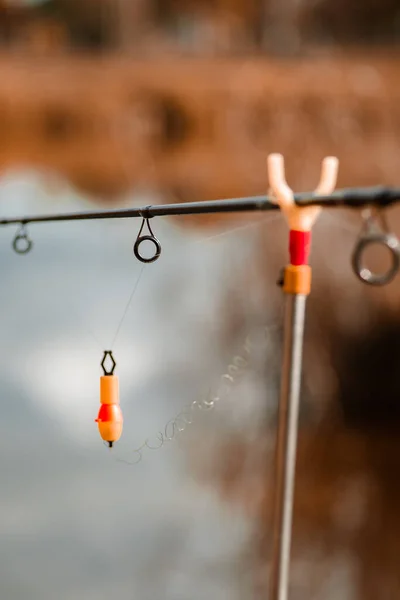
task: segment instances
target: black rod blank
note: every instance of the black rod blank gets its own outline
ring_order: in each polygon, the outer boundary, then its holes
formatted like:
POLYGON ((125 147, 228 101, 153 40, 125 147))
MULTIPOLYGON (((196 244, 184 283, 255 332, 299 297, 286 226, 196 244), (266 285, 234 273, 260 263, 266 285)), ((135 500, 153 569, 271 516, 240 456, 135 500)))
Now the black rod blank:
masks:
MULTIPOLYGON (((120 209, 74 213, 16 217, 5 219, 0 219, 0 225, 22 224, 65 221, 90 220, 140 217, 147 219, 157 216, 205 214, 262 211, 272 211, 280 209, 271 197, 264 195, 221 200, 155 205, 139 208, 120 209)), ((379 187, 355 188, 350 188, 334 191, 331 195, 323 196, 317 196, 312 192, 294 194, 295 203, 300 206, 344 207, 359 208, 370 206, 385 208, 400 201, 400 188, 379 187)))

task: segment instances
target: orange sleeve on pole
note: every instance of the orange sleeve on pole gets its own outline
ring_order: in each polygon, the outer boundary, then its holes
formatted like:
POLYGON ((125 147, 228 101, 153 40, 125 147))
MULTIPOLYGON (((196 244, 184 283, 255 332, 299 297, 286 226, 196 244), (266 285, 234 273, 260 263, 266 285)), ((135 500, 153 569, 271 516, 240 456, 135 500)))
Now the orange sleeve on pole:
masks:
POLYGON ((285 293, 294 294, 309 295, 311 288, 311 267, 307 265, 289 265, 285 268, 284 279, 284 283, 283 288, 285 293))

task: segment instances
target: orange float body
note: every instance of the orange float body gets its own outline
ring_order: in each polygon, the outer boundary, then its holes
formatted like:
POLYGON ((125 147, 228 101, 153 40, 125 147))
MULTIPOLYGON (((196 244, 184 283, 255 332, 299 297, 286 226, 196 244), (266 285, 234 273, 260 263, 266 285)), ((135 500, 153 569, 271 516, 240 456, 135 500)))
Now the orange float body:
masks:
POLYGON ((123 417, 119 401, 119 386, 118 377, 113 375, 105 375, 100 378, 100 400, 101 406, 96 420, 101 438, 108 443, 110 447, 119 440, 122 434, 123 424, 123 417))

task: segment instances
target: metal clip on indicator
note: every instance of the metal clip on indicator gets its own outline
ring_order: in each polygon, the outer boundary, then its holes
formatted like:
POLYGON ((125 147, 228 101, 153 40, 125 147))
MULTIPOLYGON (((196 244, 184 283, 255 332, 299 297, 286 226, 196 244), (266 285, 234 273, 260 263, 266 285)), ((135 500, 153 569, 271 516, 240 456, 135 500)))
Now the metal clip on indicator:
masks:
MULTIPOLYGON (((161 253, 161 245, 158 239, 154 235, 149 222, 149 215, 144 214, 140 213, 143 219, 141 227, 134 245, 133 250, 135 257, 141 262, 146 263, 150 263, 156 261, 159 257, 161 253), (153 243, 155 247, 155 252, 153 256, 146 258, 141 255, 139 251, 140 244, 145 241, 149 241, 153 243), (141 235, 143 228, 146 223, 150 235, 141 235)), ((145 209, 142 213, 146 213, 145 209)))
POLYGON ((21 226, 15 237, 13 241, 12 246, 15 252, 19 254, 25 254, 29 253, 32 248, 33 244, 32 240, 29 237, 26 229, 26 225, 23 223, 21 223, 21 226))
POLYGON ((104 351, 104 353, 103 358, 101 362, 101 368, 102 366, 104 376, 113 376, 115 368, 116 368, 116 363, 111 350, 104 351), (111 363, 109 368, 106 367, 106 362, 108 357, 109 358, 111 363))
POLYGON ((353 271, 360 280, 368 285, 381 286, 388 284, 394 279, 400 268, 400 243, 396 235, 390 232, 385 218, 382 212, 375 211, 375 215, 371 209, 367 209, 363 214, 365 222, 352 256, 352 263, 353 271), (391 264, 387 271, 383 273, 374 273, 369 269, 363 265, 363 257, 365 250, 371 245, 380 245, 389 250, 391 258, 391 264), (380 226, 378 223, 378 218, 380 221, 380 226))

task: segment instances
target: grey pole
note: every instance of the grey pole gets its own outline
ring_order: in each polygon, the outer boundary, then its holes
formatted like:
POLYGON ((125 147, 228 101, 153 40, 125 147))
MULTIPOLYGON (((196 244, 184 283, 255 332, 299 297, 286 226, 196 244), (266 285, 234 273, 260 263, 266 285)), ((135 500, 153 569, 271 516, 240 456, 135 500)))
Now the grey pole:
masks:
POLYGON ((306 302, 307 296, 298 294, 287 294, 285 311, 283 357, 279 411, 279 420, 276 446, 275 469, 275 483, 273 549, 271 569, 270 590, 269 600, 288 600, 290 578, 289 578, 292 531, 292 523, 296 460, 302 363, 302 357, 306 302))

